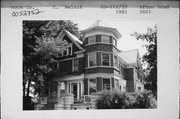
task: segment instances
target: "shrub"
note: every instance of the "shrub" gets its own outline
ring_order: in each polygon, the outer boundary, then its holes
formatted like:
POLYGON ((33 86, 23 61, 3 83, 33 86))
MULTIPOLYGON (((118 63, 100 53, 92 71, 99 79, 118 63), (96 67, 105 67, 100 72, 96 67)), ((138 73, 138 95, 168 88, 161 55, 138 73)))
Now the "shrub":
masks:
POLYGON ((157 108, 157 102, 155 97, 152 92, 148 91, 144 91, 140 93, 137 93, 135 96, 135 102, 133 104, 133 108, 157 108))
POLYGON ((157 103, 156 99, 153 94, 149 91, 147 91, 136 93, 116 92, 118 91, 102 91, 104 92, 99 92, 96 94, 100 96, 99 97, 96 102, 97 102, 96 105, 97 109, 134 109, 151 108, 155 108, 157 107, 157 103))
POLYGON ((101 96, 97 99, 97 105, 96 105, 98 109, 121 109, 130 108, 131 106, 131 105, 128 94, 126 93, 120 92, 104 91, 98 94, 101 96))

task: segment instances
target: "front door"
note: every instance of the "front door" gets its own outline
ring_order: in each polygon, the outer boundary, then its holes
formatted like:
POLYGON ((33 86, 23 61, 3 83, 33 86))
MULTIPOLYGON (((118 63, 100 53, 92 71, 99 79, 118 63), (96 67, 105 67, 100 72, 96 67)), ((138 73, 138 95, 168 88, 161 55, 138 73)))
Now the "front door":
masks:
POLYGON ((74 95, 74 99, 77 100, 77 83, 72 83, 72 92, 74 95))

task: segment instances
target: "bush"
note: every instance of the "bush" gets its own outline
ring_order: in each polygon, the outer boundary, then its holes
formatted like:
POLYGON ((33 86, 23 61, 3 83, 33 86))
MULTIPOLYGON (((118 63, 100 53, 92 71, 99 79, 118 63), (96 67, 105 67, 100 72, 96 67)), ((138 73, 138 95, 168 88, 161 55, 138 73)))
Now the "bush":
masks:
POLYGON ((119 92, 104 91, 104 92, 99 93, 100 97, 97 100, 97 105, 96 105, 98 109, 121 109, 130 108, 131 106, 131 105, 128 94, 127 93, 119 92))
POLYGON ((133 108, 157 108, 157 102, 155 97, 152 92, 148 91, 143 91, 145 92, 137 93, 135 96, 135 102, 133 104, 133 108))
POLYGON ((139 93, 129 93, 113 91, 103 91, 98 93, 99 97, 96 102, 97 109, 132 109, 151 108, 155 108, 157 107, 157 103, 156 99, 152 93, 148 91, 146 91, 139 93))

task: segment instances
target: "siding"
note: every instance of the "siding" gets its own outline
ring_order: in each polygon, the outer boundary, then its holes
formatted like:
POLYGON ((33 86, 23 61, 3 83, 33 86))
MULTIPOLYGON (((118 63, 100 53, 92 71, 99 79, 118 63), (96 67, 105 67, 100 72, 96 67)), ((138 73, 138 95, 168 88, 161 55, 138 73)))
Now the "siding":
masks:
POLYGON ((135 86, 133 74, 133 68, 130 68, 125 70, 127 72, 125 72, 127 83, 127 85, 126 86, 128 91, 130 92, 134 92, 135 90, 135 86))
POLYGON ((86 77, 84 80, 84 94, 87 95, 88 95, 88 79, 86 77))
POLYGON ((85 72, 86 74, 97 73, 114 73, 114 69, 112 68, 98 67, 94 68, 86 69, 85 72))
POLYGON ((87 52, 100 51, 113 52, 113 45, 111 44, 103 44, 97 43, 99 44, 96 44, 85 46, 86 53, 87 52))
POLYGON ((102 78, 101 77, 97 77, 97 91, 102 91, 102 78))

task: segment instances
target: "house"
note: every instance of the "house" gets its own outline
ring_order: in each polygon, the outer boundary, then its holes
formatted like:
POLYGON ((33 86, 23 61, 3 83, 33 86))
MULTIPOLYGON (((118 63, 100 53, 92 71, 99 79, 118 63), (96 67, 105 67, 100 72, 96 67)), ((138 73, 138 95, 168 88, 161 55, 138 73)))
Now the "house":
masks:
POLYGON ((53 70, 56 72, 52 79, 51 79, 53 83, 50 84, 52 88, 49 91, 49 102, 53 102, 55 103, 59 101, 55 100, 62 97, 66 94, 73 95, 74 102, 82 101, 83 98, 97 92, 105 90, 112 90, 134 92, 143 91, 144 89, 143 79, 144 75, 143 75, 139 53, 137 49, 128 51, 122 51, 117 48, 117 43, 119 39, 120 41, 121 35, 117 29, 109 27, 101 21, 97 21, 91 26, 89 28, 81 31, 82 40, 79 39, 64 28, 61 32, 57 37, 57 47, 64 48, 61 52, 61 57, 52 63, 53 70))

